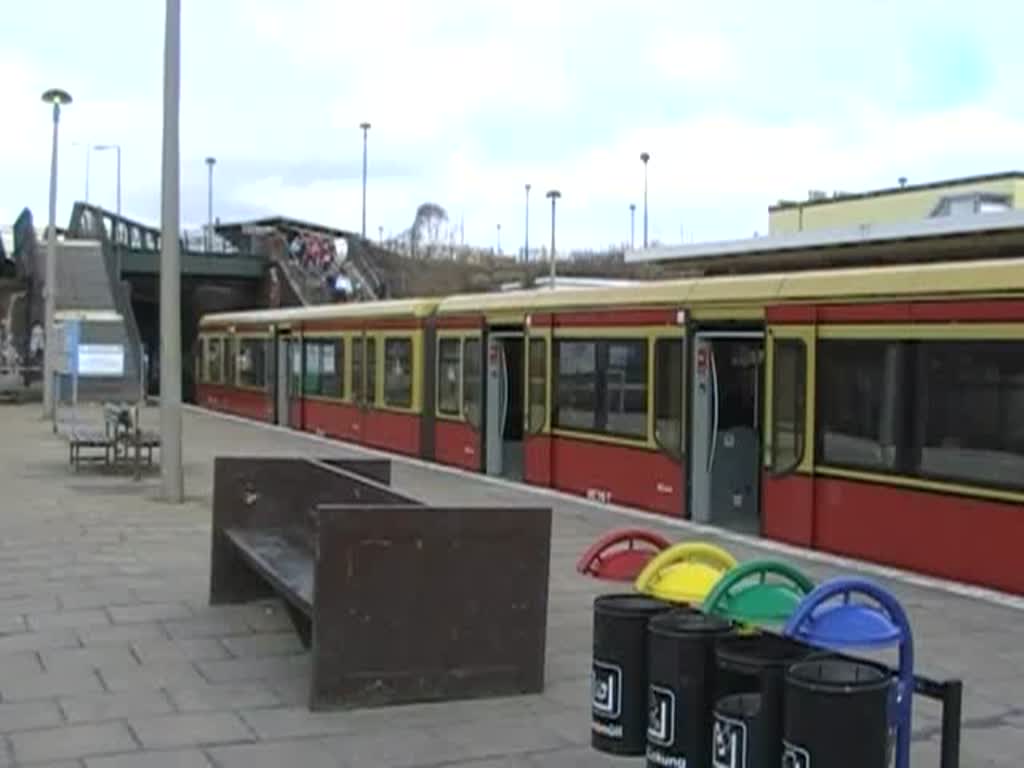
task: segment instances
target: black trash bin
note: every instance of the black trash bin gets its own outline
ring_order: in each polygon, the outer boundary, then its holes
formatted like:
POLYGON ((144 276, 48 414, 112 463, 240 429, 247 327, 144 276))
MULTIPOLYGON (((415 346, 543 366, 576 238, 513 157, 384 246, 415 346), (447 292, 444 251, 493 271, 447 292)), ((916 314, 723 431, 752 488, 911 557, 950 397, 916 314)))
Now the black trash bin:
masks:
POLYGON ((647 627, 649 618, 674 607, 668 603, 637 594, 611 594, 596 598, 594 604, 593 628, 592 705, 591 745, 597 750, 620 755, 643 755, 646 743, 647 709, 647 627))
POLYGON ((712 743, 712 764, 714 768, 776 768, 780 765, 781 745, 781 732, 771 732, 763 713, 765 705, 764 697, 758 693, 743 693, 724 696, 716 701, 713 712, 714 720, 712 743))
POLYGON ((712 711, 715 669, 715 642, 733 633, 733 625, 723 618, 683 609, 660 614, 651 619, 649 626, 648 668, 649 672, 648 691, 647 765, 656 768, 711 768, 712 711))
POLYGON ((887 768, 889 753, 889 706, 893 683, 892 677, 875 665, 848 660, 833 659, 801 662, 790 667, 786 675, 782 768, 887 768))
POLYGON ((715 715, 715 765, 724 765, 736 768, 777 768, 781 761, 785 678, 786 667, 816 655, 826 655, 823 651, 789 638, 767 633, 760 633, 726 638, 719 641, 716 646, 715 715), (719 706, 727 697, 732 702, 719 714, 719 706), (757 694, 752 698, 737 698, 734 694, 757 694), (728 738, 719 738, 719 734, 729 734, 728 738), (752 738, 750 731, 756 732, 757 738, 752 738), (733 753, 733 747, 743 749, 733 753))

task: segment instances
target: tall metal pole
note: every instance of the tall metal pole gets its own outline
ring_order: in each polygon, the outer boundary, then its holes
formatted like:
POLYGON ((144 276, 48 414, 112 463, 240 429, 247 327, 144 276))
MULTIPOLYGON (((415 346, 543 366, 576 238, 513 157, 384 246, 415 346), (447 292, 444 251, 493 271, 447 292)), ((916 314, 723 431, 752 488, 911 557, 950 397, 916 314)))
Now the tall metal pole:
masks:
POLYGON ((362 226, 361 233, 364 241, 366 237, 366 198, 367 176, 367 137, 368 131, 371 126, 369 122, 364 122, 359 125, 363 132, 363 154, 362 177, 362 226))
POLYGON ((116 144, 116 171, 117 175, 116 194, 116 211, 119 219, 122 213, 121 200, 121 146, 116 144))
POLYGON ((71 104, 71 96, 65 91, 58 89, 49 89, 41 96, 44 103, 52 104, 52 118, 53 122, 50 177, 46 267, 45 272, 45 300, 43 374, 44 384, 43 417, 53 419, 55 414, 53 355, 57 352, 50 347, 55 343, 56 287, 56 216, 58 149, 58 129, 61 104, 71 104))
POLYGON ((185 499, 182 466, 181 357, 179 218, 179 118, 180 84, 180 0, 166 0, 163 125, 160 295, 160 382, 161 474, 163 499, 172 503, 180 503, 185 499))
POLYGON ((525 183, 525 218, 524 241, 524 252, 523 259, 524 263, 529 262, 529 196, 531 188, 531 183, 525 183))
POLYGON ((644 203, 643 226, 643 246, 645 250, 648 246, 648 177, 647 170, 650 157, 649 153, 644 152, 639 156, 644 165, 644 203))
POLYGON ((555 259, 556 249, 556 200, 561 196, 559 190, 549 190, 546 195, 551 201, 551 250, 549 263, 550 275, 550 288, 555 289, 556 271, 555 259))
POLYGON ((496 251, 498 255, 501 255, 501 225, 499 222, 496 226, 497 230, 496 251))
MULTIPOLYGON (((116 209, 118 221, 122 212, 121 205, 121 146, 118 144, 98 144, 91 148, 97 151, 104 152, 113 149, 116 153, 116 209)), ((112 234, 114 241, 116 261, 116 273, 119 281, 121 273, 121 257, 119 236, 120 226, 120 220, 115 226, 112 234)))
POLYGON ((205 243, 205 249, 207 252, 212 251, 213 237, 213 197, 212 193, 213 175, 213 171, 216 160, 214 157, 207 157, 205 161, 208 167, 208 216, 207 233, 205 243))
POLYGON ((629 207, 630 211, 630 247, 632 250, 635 246, 635 211, 636 207, 635 203, 630 203, 629 207))

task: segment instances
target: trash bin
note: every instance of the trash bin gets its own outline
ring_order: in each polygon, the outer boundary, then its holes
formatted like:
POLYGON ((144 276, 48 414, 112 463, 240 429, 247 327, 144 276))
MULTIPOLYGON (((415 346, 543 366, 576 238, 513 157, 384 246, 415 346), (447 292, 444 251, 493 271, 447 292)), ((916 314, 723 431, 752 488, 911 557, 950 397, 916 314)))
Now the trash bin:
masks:
POLYGON ((718 616, 708 615, 686 609, 677 609, 651 618, 649 626, 648 667, 649 673, 648 688, 647 765, 656 768, 683 766, 687 768, 711 768, 712 712, 715 670, 715 645, 717 641, 732 634, 734 630, 732 623, 718 616))
POLYGON ((725 638, 719 641, 715 650, 716 677, 715 682, 715 765, 724 765, 730 768, 760 768, 764 766, 777 767, 782 756, 782 718, 786 668, 813 656, 827 652, 788 638, 766 633, 725 638), (733 740, 719 740, 719 732, 728 733, 752 728, 757 732, 757 739, 747 736, 738 739, 736 746, 743 745, 742 753, 731 753, 735 762, 719 758, 721 753, 733 740), (739 707, 743 716, 724 714, 719 716, 720 705, 725 698, 734 699, 730 708, 739 707), (756 694, 757 707, 752 707, 750 698, 736 698, 735 694, 756 694), (743 723, 742 730, 735 723, 737 719, 743 723))
POLYGON ((718 614, 741 624, 757 626, 783 624, 793 613, 803 598, 813 590, 814 584, 807 576, 790 564, 782 561, 764 559, 746 562, 731 569, 717 582, 704 601, 702 608, 705 612, 718 614))
POLYGON ((673 607, 669 604, 646 596, 631 594, 611 594, 596 598, 594 604, 593 631, 591 744, 596 750, 621 755, 643 755, 646 743, 647 650, 647 626, 650 618, 673 607))
POLYGON ((781 745, 781 732, 771 732, 763 715, 764 699, 760 693, 743 693, 726 696, 717 700, 713 712, 714 721, 712 745, 712 765, 716 768, 776 768, 780 765, 781 745))
POLYGON ((889 703, 894 679, 874 665, 849 660, 827 659, 797 663, 788 669, 786 680, 782 767, 790 768, 887 768, 889 753, 889 703))

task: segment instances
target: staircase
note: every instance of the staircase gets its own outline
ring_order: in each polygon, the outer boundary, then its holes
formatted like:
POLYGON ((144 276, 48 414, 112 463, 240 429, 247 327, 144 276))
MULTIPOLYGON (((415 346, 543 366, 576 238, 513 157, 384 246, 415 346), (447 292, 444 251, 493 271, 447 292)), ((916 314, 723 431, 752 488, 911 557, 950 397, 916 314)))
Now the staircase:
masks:
POLYGON ((79 401, 99 401, 120 400, 134 402, 140 397, 143 362, 141 340, 131 303, 128 283, 117 280, 116 244, 112 241, 102 220, 94 208, 76 202, 68 232, 69 240, 58 244, 57 285, 57 311, 113 312, 121 316, 117 321, 87 321, 82 323, 80 344, 120 344, 124 349, 124 371, 121 377, 79 378, 79 401))

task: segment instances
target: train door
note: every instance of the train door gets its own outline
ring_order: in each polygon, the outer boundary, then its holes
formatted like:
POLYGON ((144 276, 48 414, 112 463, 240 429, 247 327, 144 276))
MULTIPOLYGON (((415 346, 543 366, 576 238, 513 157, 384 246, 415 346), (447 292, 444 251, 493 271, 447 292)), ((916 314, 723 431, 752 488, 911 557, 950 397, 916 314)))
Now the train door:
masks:
POLYGON ((485 450, 485 465, 487 474, 519 480, 523 478, 524 371, 525 355, 524 333, 520 330, 489 333, 487 344, 487 367, 485 403, 486 413, 484 424, 485 450))
POLYGON ((524 478, 528 483, 541 486, 550 486, 552 482, 552 465, 549 408, 548 373, 551 357, 552 315, 530 315, 527 321, 526 350, 524 436, 524 478))
POLYGON ((759 505, 759 480, 761 412, 761 371, 764 355, 764 336, 762 331, 699 331, 694 335, 690 444, 690 507, 691 519, 753 533, 760 532, 759 505))
POLYGON ((814 443, 813 394, 815 385, 816 331, 814 326, 783 325, 769 328, 766 380, 764 473, 763 494, 763 535, 807 547, 814 545, 814 443))
POLYGON ((275 424, 287 426, 289 422, 288 416, 289 410, 289 384, 290 380, 289 367, 289 334, 279 332, 274 338, 274 383, 275 403, 275 424))
POLYGON ((303 426, 303 398, 304 364, 303 341, 301 336, 294 335, 289 337, 288 344, 288 376, 287 395, 288 399, 287 410, 287 425, 294 429, 301 430, 303 426))
POLYGON ((351 350, 351 363, 352 379, 351 386, 353 405, 351 431, 358 442, 365 442, 370 410, 375 402, 376 380, 376 340, 364 331, 360 331, 352 335, 351 350))

